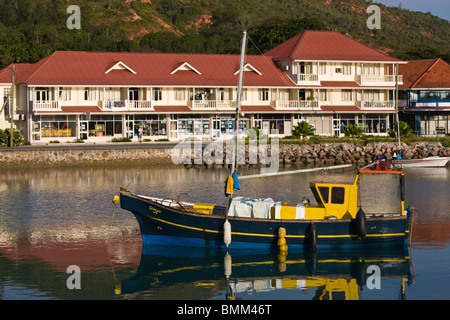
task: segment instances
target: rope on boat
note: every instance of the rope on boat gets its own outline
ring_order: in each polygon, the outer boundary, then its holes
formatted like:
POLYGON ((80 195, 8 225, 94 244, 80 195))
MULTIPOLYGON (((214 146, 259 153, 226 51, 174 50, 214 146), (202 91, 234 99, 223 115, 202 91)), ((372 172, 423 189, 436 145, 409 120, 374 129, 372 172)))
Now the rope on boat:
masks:
POLYGON ((114 205, 113 213, 111 218, 111 222, 108 228, 107 237, 105 243, 106 244, 108 243, 109 239, 110 230, 112 226, 116 209, 118 204, 120 203, 120 197, 117 195, 115 195, 112 200, 114 205))

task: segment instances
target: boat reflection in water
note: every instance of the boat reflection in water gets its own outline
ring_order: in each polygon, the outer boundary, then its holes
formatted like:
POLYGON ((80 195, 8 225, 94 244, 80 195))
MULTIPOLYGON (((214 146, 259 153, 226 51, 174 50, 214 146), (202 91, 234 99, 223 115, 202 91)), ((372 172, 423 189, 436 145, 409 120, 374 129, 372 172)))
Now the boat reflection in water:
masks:
MULTIPOLYGON (((199 287, 210 289, 204 298, 211 299, 243 299, 242 295, 260 292, 271 292, 282 289, 292 289, 313 292, 308 298, 321 300, 336 299, 358 300, 364 288, 368 290, 376 288, 384 278, 398 279, 398 288, 400 288, 400 299, 405 298, 405 283, 410 284, 414 282, 410 258, 407 249, 399 248, 380 251, 348 252, 342 251, 326 252, 311 250, 285 254, 278 252, 248 250, 229 253, 218 249, 210 250, 206 249, 169 246, 154 247, 144 246, 138 271, 132 278, 122 281, 121 290, 122 295, 135 294, 141 291, 156 291, 179 285, 192 288, 199 287)), ((297 299, 302 297, 289 295, 286 299, 297 299)), ((269 299, 275 299, 272 294, 269 299)), ((169 299, 178 299, 173 296, 169 299)))

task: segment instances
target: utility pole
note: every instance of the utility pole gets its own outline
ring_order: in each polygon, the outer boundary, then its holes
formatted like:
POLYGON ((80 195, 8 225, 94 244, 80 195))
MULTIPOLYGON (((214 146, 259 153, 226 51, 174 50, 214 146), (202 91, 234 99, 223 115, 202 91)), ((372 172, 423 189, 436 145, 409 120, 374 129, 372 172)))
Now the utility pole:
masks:
POLYGON ((14 120, 14 109, 15 105, 14 101, 15 97, 15 66, 13 63, 12 68, 12 86, 11 93, 10 118, 11 122, 10 137, 10 146, 12 149, 13 145, 13 140, 14 120))

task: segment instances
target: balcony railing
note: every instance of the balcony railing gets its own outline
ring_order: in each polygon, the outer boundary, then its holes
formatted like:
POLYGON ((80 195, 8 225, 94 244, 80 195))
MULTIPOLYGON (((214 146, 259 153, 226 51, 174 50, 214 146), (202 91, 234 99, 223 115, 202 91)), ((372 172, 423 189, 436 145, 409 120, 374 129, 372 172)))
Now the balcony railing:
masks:
POLYGON ((128 110, 128 101, 126 100, 101 100, 100 103, 103 110, 119 110, 117 109, 124 110, 128 110))
POLYGON ((272 101, 272 106, 277 110, 320 110, 320 106, 318 101, 306 100, 275 100, 277 101, 272 101))
MULTIPOLYGON (((357 75, 355 79, 360 85, 371 83, 371 84, 375 84, 388 83, 394 85, 395 85, 395 75, 357 75)), ((398 83, 399 85, 403 84, 403 75, 398 75, 398 83)))
POLYGON ((53 100, 51 101, 34 101, 33 105, 33 109, 35 110, 46 111, 60 111, 59 101, 53 100))
POLYGON ((319 78, 318 74, 297 74, 297 83, 317 83, 319 82, 319 78))
POLYGON ((236 103, 235 101, 227 100, 222 101, 210 100, 191 100, 193 101, 188 101, 188 106, 193 110, 225 110, 229 109, 232 110, 236 108, 236 103))
POLYGON ((131 110, 154 110, 154 108, 152 102, 153 101, 141 100, 132 100, 128 102, 129 108, 131 110))
POLYGON ((356 106, 362 110, 372 110, 376 109, 387 110, 391 110, 395 109, 395 106, 389 101, 357 101, 356 106))

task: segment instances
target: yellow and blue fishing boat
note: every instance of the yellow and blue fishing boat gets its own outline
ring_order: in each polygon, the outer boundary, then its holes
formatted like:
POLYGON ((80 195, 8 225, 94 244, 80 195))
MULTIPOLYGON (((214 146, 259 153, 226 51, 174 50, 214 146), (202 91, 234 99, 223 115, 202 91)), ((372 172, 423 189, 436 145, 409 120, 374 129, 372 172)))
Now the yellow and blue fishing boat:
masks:
POLYGON ((280 237, 279 230, 285 230, 284 238, 289 250, 293 248, 368 247, 403 245, 408 243, 412 210, 404 206, 404 190, 401 194, 401 212, 387 212, 383 214, 364 212, 364 208, 358 205, 358 182, 360 174, 390 174, 397 175, 403 191, 404 189, 404 176, 402 171, 392 171, 360 170, 353 183, 310 182, 311 191, 318 205, 311 205, 305 201, 298 203, 275 202, 270 199, 248 199, 240 197, 230 198, 227 207, 206 203, 192 203, 173 199, 153 197, 135 194, 123 188, 120 193, 120 204, 123 209, 131 211, 136 217, 140 227, 143 245, 157 244, 191 246, 196 247, 265 248, 269 249, 278 247, 280 237))

